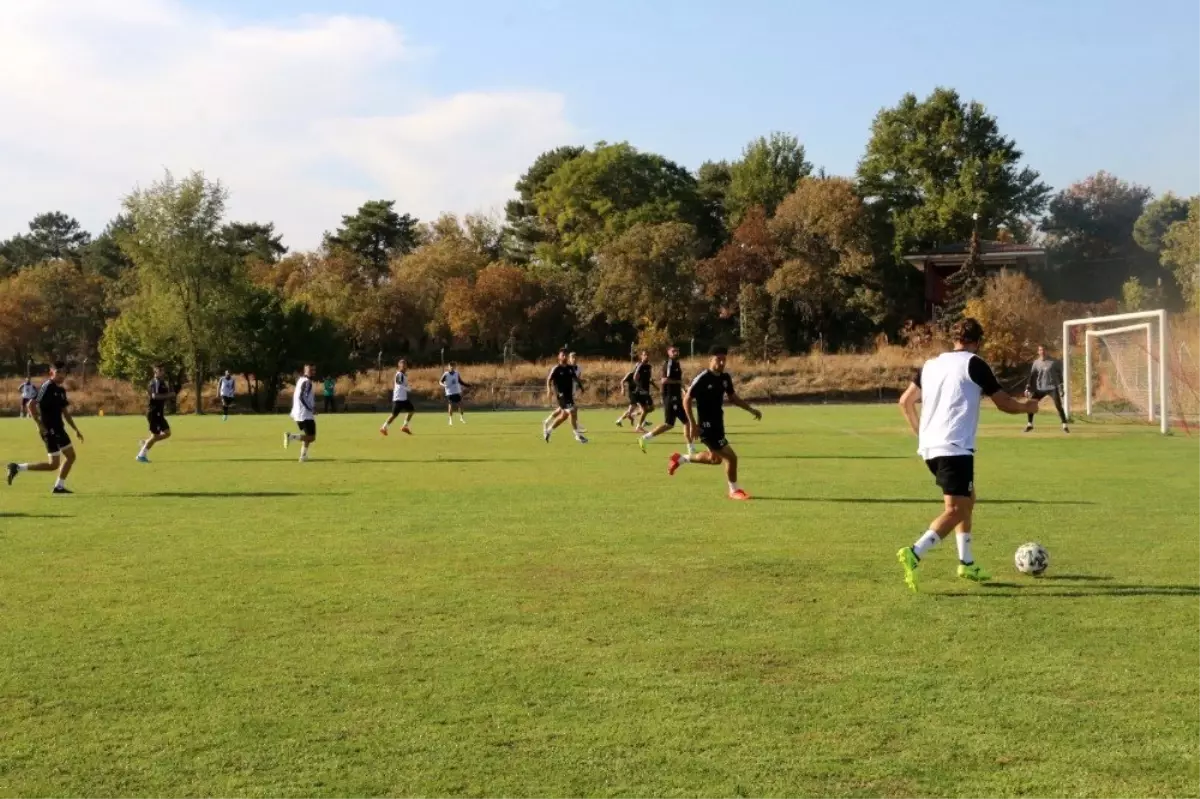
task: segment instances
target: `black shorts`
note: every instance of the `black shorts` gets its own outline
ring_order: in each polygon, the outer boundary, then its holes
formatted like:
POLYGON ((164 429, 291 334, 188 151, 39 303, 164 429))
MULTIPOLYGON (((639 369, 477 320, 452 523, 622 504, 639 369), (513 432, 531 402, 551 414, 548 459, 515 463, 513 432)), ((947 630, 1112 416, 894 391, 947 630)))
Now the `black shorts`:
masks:
POLYGON ((957 455, 937 457, 927 460, 926 464, 929 470, 935 477, 935 482, 942 489, 944 496, 967 497, 972 497, 974 489, 974 455, 957 455))
POLYGON ((1031 398, 1039 401, 1046 397, 1050 397, 1057 398, 1059 395, 1057 390, 1044 391, 1040 390, 1033 390, 1030 395, 1031 398))
POLYGON ((723 449, 727 447, 729 443, 725 435, 723 424, 706 424, 701 421, 700 428, 700 441, 710 450, 715 452, 723 449))
POLYGON ((451 404, 460 404, 462 400, 462 395, 458 393, 447 395, 447 401, 451 404))
POLYGON ((46 449, 48 455, 56 455, 65 450, 73 446, 73 445, 63 426, 51 427, 47 426, 42 436, 46 449))
POLYGON ((672 395, 663 395, 664 423, 669 426, 673 426, 678 421, 686 422, 686 416, 683 405, 682 396, 672 395))
POLYGON ((315 439, 317 432, 316 424, 315 420, 297 421, 297 427, 304 435, 315 439))
POLYGON ((414 412, 415 409, 411 400, 406 399, 404 400, 393 400, 391 415, 397 415, 402 412, 409 413, 414 412))
POLYGON ((21 398, 21 405, 22 409, 27 408, 31 402, 32 403, 35 398, 21 398))
POLYGON ((158 435, 162 433, 170 431, 170 426, 165 417, 163 411, 152 411, 147 413, 147 419, 149 430, 152 435, 158 435))
POLYGON ((646 410, 647 412, 653 410, 654 406, 652 395, 647 391, 637 390, 633 394, 631 398, 632 403, 637 405, 646 410))
POLYGON ((566 411, 571 411, 575 409, 575 404, 573 394, 557 394, 557 405, 559 409, 566 411))
POLYGON ((223 409, 228 409, 233 406, 234 402, 234 397, 226 396, 222 395, 220 398, 223 409))

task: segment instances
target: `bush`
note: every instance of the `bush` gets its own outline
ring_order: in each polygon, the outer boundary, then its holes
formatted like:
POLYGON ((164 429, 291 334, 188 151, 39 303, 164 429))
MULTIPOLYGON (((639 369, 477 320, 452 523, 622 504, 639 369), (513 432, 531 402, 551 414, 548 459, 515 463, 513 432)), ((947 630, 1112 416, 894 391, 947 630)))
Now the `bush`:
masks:
POLYGON ((1002 271, 986 280, 982 296, 968 301, 964 310, 964 316, 974 317, 982 324, 985 334, 982 354, 990 361, 1002 367, 1010 367, 1027 361, 1037 345, 1055 340, 1056 316, 1035 283, 1023 274, 1002 271))

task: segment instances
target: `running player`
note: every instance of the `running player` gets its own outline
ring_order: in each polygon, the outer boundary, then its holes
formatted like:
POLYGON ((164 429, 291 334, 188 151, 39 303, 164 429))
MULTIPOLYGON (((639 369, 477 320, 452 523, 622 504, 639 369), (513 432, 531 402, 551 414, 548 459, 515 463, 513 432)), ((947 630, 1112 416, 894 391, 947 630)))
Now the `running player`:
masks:
POLYGON ((402 411, 406 414, 401 430, 405 434, 411 435, 411 431, 409 426, 414 414, 414 407, 409 397, 409 385, 406 374, 407 364, 405 359, 400 359, 397 364, 397 371, 394 378, 394 382, 391 413, 379 430, 382 435, 387 436, 389 427, 402 411))
POLYGON ((574 367, 568 365, 568 354, 566 350, 561 350, 558 355, 558 363, 550 372, 547 379, 547 394, 553 393, 556 399, 557 410, 553 416, 553 420, 549 426, 543 426, 543 440, 549 443, 552 431, 568 419, 571 421, 575 439, 580 443, 587 443, 587 439, 578 431, 577 410, 575 406, 574 393, 577 384, 582 391, 583 386, 574 367))
MULTIPOLYGON (((1061 400, 1063 379, 1061 363, 1055 358, 1048 356, 1046 347, 1040 344, 1037 349, 1038 356, 1032 365, 1025 392, 1025 397, 1038 401, 1047 396, 1051 397, 1061 422, 1063 433, 1069 433, 1068 420, 1061 400)), ((1034 414, 1030 413, 1024 432, 1031 432, 1034 428, 1034 414)))
POLYGON ((638 410, 635 396, 636 392, 636 385, 634 379, 634 370, 632 369, 621 378, 621 394, 628 398, 629 404, 625 411, 615 422, 616 426, 622 427, 624 420, 628 419, 632 421, 638 410))
POLYGON ((235 379, 227 369, 220 379, 218 387, 219 391, 219 395, 222 407, 222 421, 227 421, 229 411, 234 404, 236 392, 236 386, 235 379))
POLYGON ((26 377, 25 381, 20 385, 20 398, 21 404, 19 417, 24 418, 30 414, 28 407, 31 402, 37 397, 38 389, 32 382, 30 378, 26 377))
POLYGON ((457 371, 455 362, 450 362, 448 368, 440 378, 439 383, 443 386, 448 406, 448 423, 453 426, 453 413, 457 410, 459 414, 461 423, 465 425, 465 416, 462 409, 462 394, 470 386, 464 382, 457 371))
POLYGON ((153 446, 171 436, 171 429, 165 417, 165 401, 177 396, 163 377, 163 371, 161 365, 154 365, 153 370, 153 378, 148 387, 148 398, 147 419, 150 437, 139 441, 140 449, 136 461, 149 464, 148 453, 153 446))
POLYGON ((663 366, 661 381, 662 400, 664 411, 664 422, 637 440, 643 453, 647 452, 647 444, 657 436, 669 431, 673 428, 677 420, 683 422, 683 430, 689 455, 695 455, 695 446, 691 436, 690 427, 687 423, 683 405, 682 368, 679 359, 679 349, 673 345, 667 349, 667 358, 663 366))
POLYGON ((69 410, 69 402, 63 384, 66 375, 64 365, 57 361, 50 369, 50 378, 43 383, 35 399, 28 406, 29 415, 34 419, 48 455, 48 463, 7 463, 7 481, 10 486, 19 472, 28 471, 59 471, 52 491, 53 494, 73 494, 64 484, 76 460, 73 444, 66 432, 64 424, 71 427, 83 443, 85 438, 76 425, 69 410))
MULTIPOLYGON (((573 352, 569 352, 567 358, 567 365, 573 368, 575 373, 576 383, 582 390, 582 372, 581 368, 578 364, 577 353, 573 352)), ((548 428, 559 412, 556 407, 543 421, 543 429, 548 428)), ((584 428, 577 426, 574 429, 578 432, 587 432, 584 428)))
POLYGON ((651 391, 652 375, 653 369, 650 363, 650 356, 648 351, 643 350, 639 355, 639 360, 633 370, 634 392, 632 396, 633 403, 637 405, 640 413, 634 429, 639 433, 646 433, 645 425, 648 416, 654 409, 651 391))
POLYGON ((912 381, 899 400, 900 408, 918 440, 918 451, 943 494, 944 510, 912 546, 898 550, 897 557, 904 570, 906 583, 913 592, 918 591, 917 568, 922 557, 952 531, 956 532, 959 563, 957 573, 960 578, 978 582, 989 580, 991 576, 974 562, 971 549, 973 508, 975 503, 974 456, 982 395, 989 396, 997 408, 1009 414, 1036 413, 1037 401, 1017 400, 1004 392, 990 367, 976 354, 983 340, 983 328, 976 319, 966 318, 953 325, 954 349, 926 362, 914 375, 912 381), (923 403, 919 416, 916 409, 917 402, 923 403))
POLYGON ((673 475, 684 464, 724 465, 730 498, 736 500, 749 500, 749 496, 738 484, 738 456, 726 439, 724 427, 723 405, 726 397, 733 404, 752 414, 756 420, 761 420, 762 413, 737 396, 731 376, 725 371, 727 351, 723 346, 711 349, 710 367, 699 373, 685 392, 682 403, 686 420, 691 428, 690 435, 693 440, 698 437, 710 451, 704 453, 681 455, 675 452, 669 460, 668 474, 673 475))
POLYGON ((317 435, 313 381, 314 367, 309 364, 303 366, 302 374, 295 384, 291 417, 297 424, 300 433, 284 433, 283 444, 286 449, 290 443, 297 440, 302 442, 299 462, 308 461, 309 446, 315 441, 317 435))

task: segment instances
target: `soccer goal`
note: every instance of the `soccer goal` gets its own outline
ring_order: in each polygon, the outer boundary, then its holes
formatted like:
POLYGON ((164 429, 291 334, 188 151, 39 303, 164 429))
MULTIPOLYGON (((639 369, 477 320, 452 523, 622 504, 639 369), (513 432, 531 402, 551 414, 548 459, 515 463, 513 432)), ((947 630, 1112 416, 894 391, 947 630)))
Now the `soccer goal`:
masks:
POLYGON ((1064 409, 1070 416, 1072 405, 1072 342, 1082 338, 1084 413, 1089 418, 1100 413, 1140 417, 1152 423, 1158 420, 1162 434, 1169 431, 1167 350, 1168 328, 1166 311, 1160 310, 1070 320, 1063 322, 1064 409))

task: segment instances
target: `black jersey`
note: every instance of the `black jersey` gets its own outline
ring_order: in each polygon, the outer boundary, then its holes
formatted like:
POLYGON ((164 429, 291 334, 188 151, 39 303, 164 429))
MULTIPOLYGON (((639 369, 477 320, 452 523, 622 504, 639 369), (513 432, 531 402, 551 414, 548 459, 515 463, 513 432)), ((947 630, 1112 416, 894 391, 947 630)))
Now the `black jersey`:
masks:
POLYGON ((63 387, 48 379, 42 384, 36 399, 41 420, 44 426, 51 429, 61 428, 63 424, 63 414, 69 404, 66 391, 63 387))
POLYGON ((652 375, 652 367, 649 362, 645 362, 636 364, 633 369, 633 378, 636 389, 640 392, 648 393, 651 389, 652 375))
POLYGON ((734 385, 731 377, 727 372, 717 373, 707 369, 697 375, 689 386, 690 397, 696 401, 698 420, 701 424, 718 426, 723 424, 723 405, 725 397, 734 395, 734 385))
POLYGON ((159 378, 155 378, 149 383, 148 390, 148 413, 161 414, 165 412, 165 399, 155 399, 156 395, 169 393, 170 389, 168 383, 164 380, 159 378))
POLYGON ((580 382, 575 367, 564 364, 557 364, 551 371, 548 378, 556 393, 561 396, 568 396, 572 395, 576 384, 580 382))
POLYGON ((663 365, 662 376, 664 380, 662 387, 662 393, 664 397, 681 397, 683 388, 682 383, 682 366, 678 360, 668 358, 663 365))

